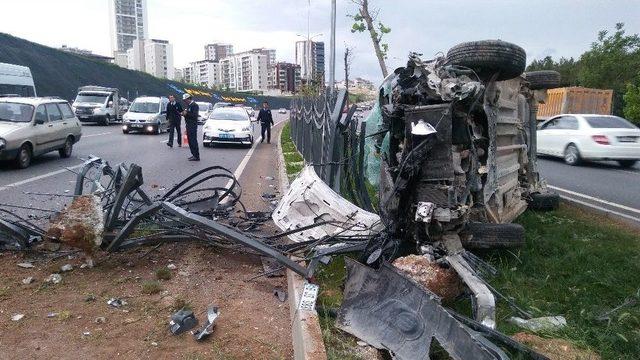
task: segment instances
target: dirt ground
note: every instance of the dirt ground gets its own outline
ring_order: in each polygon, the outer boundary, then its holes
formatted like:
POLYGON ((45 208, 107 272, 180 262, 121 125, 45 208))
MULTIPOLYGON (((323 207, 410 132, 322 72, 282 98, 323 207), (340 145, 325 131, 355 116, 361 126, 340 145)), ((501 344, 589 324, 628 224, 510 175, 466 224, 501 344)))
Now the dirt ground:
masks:
MULTIPOLYGON (((95 254, 95 268, 79 268, 85 259, 79 254, 52 259, 39 253, 0 252, 0 359, 107 359, 115 356, 125 359, 288 359, 293 356, 288 302, 280 302, 273 292, 278 286, 286 291, 286 277, 249 279, 263 271, 259 257, 190 242, 181 244, 166 244, 154 250, 148 246, 117 254, 95 254), (199 343, 188 332, 175 337, 167 330, 171 315, 184 306, 191 307, 201 324, 207 319, 205 313, 208 305, 218 305, 220 312, 213 336, 199 343), (148 283, 156 280, 156 271, 171 264, 175 265, 169 280, 158 280, 160 288, 155 288, 148 283), (73 264, 73 271, 61 273, 62 283, 48 284, 43 280, 66 264, 73 264), (106 302, 111 298, 121 298, 128 303, 120 308, 110 307, 106 302), (23 268, 16 265, 27 261, 33 263, 34 268, 23 268), (36 280, 27 286, 21 281, 31 276, 36 280), (25 316, 14 322, 12 317, 18 313, 25 316), (154 294, 144 293, 151 290, 159 291, 154 294)), ((268 210, 269 204, 259 196, 264 192, 276 193, 277 176, 275 145, 258 146, 240 181, 244 189, 242 200, 249 210, 268 210)), ((263 230, 273 234, 273 229, 268 226, 263 230)))

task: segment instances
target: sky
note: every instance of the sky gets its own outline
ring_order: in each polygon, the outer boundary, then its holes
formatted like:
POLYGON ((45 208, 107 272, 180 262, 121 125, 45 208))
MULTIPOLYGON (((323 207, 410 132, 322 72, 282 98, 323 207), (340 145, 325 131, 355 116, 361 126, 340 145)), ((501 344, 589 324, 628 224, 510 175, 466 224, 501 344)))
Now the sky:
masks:
MULTIPOLYGON (((589 48, 601 29, 613 29, 616 23, 623 22, 628 33, 640 33, 640 0, 369 0, 373 10, 377 9, 378 17, 391 31, 383 41, 389 44, 388 68, 392 70, 406 63, 407 55, 412 51, 424 54, 424 58, 431 58, 461 42, 488 39, 499 39, 516 43, 527 51, 527 62, 550 55, 554 57, 577 57, 589 48)), ((204 44, 215 42, 233 43, 236 52, 258 47, 275 48, 278 61, 294 62, 294 43, 303 36, 321 34, 313 40, 325 41, 327 65, 329 60, 330 14, 330 0, 308 0, 147 0, 150 38, 170 40, 174 47, 174 62, 176 67, 185 67, 189 62, 204 59, 204 44)), ((67 46, 83 48, 105 56, 111 53, 108 6, 109 0, 18 0, 4 6, 0 31, 52 47, 67 46)), ((377 82, 381 80, 381 73, 368 33, 351 33, 352 20, 346 15, 355 13, 356 5, 350 0, 337 0, 336 63, 336 80, 344 78, 343 54, 346 47, 352 48, 351 77, 362 77, 377 82)))

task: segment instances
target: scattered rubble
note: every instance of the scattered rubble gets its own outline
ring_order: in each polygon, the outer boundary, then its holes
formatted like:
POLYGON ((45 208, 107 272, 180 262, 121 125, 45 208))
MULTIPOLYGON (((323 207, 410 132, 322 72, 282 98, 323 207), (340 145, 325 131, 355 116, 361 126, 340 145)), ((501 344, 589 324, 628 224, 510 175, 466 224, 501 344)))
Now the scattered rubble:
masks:
POLYGON ((35 280, 35 278, 33 277, 28 277, 23 279, 22 280, 22 284, 27 285, 28 285, 34 282, 35 280))
POLYGON ((392 265, 405 273, 412 279, 427 289, 431 291, 445 301, 451 301, 463 293, 463 284, 455 271, 441 264, 431 261, 425 256, 413 255, 397 258, 392 265))
POLYGON ((17 322, 24 318, 26 316, 23 314, 16 314, 11 317, 11 319, 12 321, 17 322))
POLYGON ((68 272, 73 270, 73 266, 70 264, 66 264, 62 266, 61 265, 60 271, 63 272, 68 272))
POLYGON ((543 317, 528 319, 523 319, 519 317, 511 317, 507 321, 522 328, 535 332, 556 330, 566 326, 567 324, 566 319, 562 316, 549 316, 547 317, 543 317))
POLYGON ((59 274, 55 273, 50 275, 45 280, 44 279, 45 283, 59 284, 62 280, 62 276, 59 274))
POLYGON ((176 265, 171 263, 172 264, 168 264, 167 267, 170 270, 176 270, 177 268, 177 266, 176 265))
POLYGON ((104 317, 97 317, 96 319, 95 317, 94 323, 98 324, 102 324, 106 322, 106 318, 104 317))
POLYGON ((34 265, 33 264, 29 262, 24 262, 26 263, 18 263, 17 266, 23 268, 34 268, 34 265))
POLYGON ((127 302, 124 300, 117 298, 111 298, 107 301, 107 305, 108 305, 115 308, 119 308, 127 305, 127 302))

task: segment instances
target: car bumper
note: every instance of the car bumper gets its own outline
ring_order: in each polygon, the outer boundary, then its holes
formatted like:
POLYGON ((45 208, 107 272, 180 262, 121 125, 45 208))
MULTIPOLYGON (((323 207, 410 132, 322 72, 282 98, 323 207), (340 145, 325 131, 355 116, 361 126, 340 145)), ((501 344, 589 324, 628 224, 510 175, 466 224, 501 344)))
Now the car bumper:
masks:
POLYGON ((80 122, 85 123, 95 123, 104 121, 107 117, 104 115, 80 115, 76 114, 76 116, 80 122))
POLYGON ((606 145, 602 145, 597 147, 581 150, 581 157, 588 160, 640 160, 640 145, 636 146, 626 146, 606 145))
POLYGON ((226 143, 247 144, 251 144, 251 134, 247 133, 240 133, 218 134, 209 134, 205 133, 203 136, 203 143, 226 143))
POLYGON ((155 132, 158 126, 157 124, 125 124, 121 127, 123 131, 136 132, 155 132))
POLYGON ((13 160, 17 158, 18 153, 19 149, 2 149, 4 150, 0 150, 0 161, 9 160, 13 160))

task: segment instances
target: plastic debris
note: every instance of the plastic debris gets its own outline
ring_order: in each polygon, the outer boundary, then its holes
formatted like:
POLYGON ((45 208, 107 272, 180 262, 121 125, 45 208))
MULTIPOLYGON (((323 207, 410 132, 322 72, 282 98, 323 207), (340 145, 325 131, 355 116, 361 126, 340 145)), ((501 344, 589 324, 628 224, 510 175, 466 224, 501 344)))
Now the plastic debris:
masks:
POLYGON ((180 310, 171 316, 171 320, 169 324, 169 329, 173 335, 179 335, 195 327, 198 322, 195 316, 192 311, 188 310, 180 310))
POLYGON ((22 282, 24 285, 28 285, 34 282, 35 281, 34 277, 27 277, 22 280, 22 282))
POLYGON ((60 268, 61 272, 68 272, 73 270, 73 266, 70 264, 66 264, 64 265, 60 268))
POLYGON ((553 330, 561 328, 567 325, 566 319, 562 316, 550 316, 546 317, 533 318, 526 320, 519 317, 512 317, 507 321, 522 328, 530 330, 535 332, 545 330, 553 330))
POLYGON ((11 317, 11 320, 16 322, 21 320, 26 315, 22 314, 16 314, 11 317))
POLYGON ((25 263, 18 263, 17 266, 23 268, 34 268, 34 265, 32 263, 28 262, 23 262, 25 263))
POLYGON ((48 276, 44 281, 47 283, 59 284, 62 280, 62 276, 59 274, 55 273, 48 276))
POLYGON ((118 308, 127 305, 127 302, 124 300, 116 298, 112 298, 107 301, 107 304, 113 307, 118 308))

